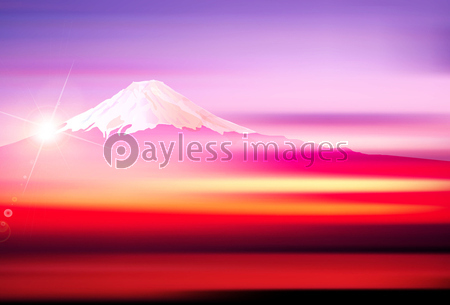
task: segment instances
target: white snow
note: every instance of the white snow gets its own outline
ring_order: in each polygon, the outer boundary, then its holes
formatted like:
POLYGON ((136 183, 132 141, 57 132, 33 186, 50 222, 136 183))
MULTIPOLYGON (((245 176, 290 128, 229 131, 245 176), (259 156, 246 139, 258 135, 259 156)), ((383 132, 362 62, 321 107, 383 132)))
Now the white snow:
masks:
POLYGON ((66 126, 59 131, 71 130, 74 131, 83 130, 87 131, 97 127, 106 138, 112 130, 119 128, 119 132, 124 132, 122 129, 126 126, 130 126, 124 131, 128 134, 147 129, 154 129, 158 124, 172 125, 180 129, 184 127, 195 129, 204 126, 221 134, 225 132, 253 133, 254 131, 220 118, 200 107, 162 82, 154 80, 148 81, 134 82, 129 86, 112 97, 87 111, 76 116, 66 122, 66 126))

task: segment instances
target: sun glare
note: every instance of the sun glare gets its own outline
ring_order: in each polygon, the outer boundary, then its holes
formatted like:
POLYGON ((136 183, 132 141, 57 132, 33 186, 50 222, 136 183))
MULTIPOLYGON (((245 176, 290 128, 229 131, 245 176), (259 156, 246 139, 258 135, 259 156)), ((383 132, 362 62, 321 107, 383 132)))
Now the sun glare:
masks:
POLYGON ((39 132, 39 137, 44 141, 46 141, 54 139, 57 131, 56 126, 50 123, 46 123, 41 126, 39 132))

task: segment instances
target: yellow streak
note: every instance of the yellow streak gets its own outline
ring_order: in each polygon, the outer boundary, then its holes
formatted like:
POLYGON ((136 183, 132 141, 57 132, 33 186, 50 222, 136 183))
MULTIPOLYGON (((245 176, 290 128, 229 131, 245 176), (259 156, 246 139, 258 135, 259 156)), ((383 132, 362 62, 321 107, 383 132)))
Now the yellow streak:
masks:
POLYGON ((421 179, 327 178, 246 178, 242 178, 184 179, 164 179, 158 180, 152 179, 145 181, 124 181, 120 188, 112 188, 105 184, 104 188, 98 189, 78 189, 71 185, 71 189, 63 189, 55 191, 50 195, 46 193, 36 194, 31 198, 24 198, 23 203, 31 202, 34 204, 70 207, 81 207, 120 210, 126 210, 214 214, 259 215, 383 215, 420 213, 436 211, 442 207, 425 204, 415 205, 380 203, 356 203, 325 201, 320 202, 309 201, 287 202, 282 200, 269 202, 262 201, 258 198, 247 197, 243 200, 229 200, 220 194, 267 193, 313 193, 412 192, 449 190, 449 181, 432 179, 421 179))
POLYGON ((167 182, 173 189, 182 192, 223 193, 227 193, 231 192, 236 193, 348 193, 381 192, 413 192, 450 190, 450 182, 445 180, 429 179, 388 179, 366 178, 241 178, 237 177, 235 178, 205 179, 181 180, 172 180, 167 182))

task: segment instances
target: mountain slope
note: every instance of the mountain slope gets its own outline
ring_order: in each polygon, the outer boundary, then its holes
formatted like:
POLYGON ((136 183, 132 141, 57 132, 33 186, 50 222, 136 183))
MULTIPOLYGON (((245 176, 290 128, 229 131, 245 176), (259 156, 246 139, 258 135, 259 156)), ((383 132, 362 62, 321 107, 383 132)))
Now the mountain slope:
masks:
POLYGON ((133 133, 140 130, 151 129, 155 128, 158 124, 168 125, 172 125, 180 129, 184 127, 192 129, 196 129, 204 126, 221 134, 225 132, 252 133, 253 131, 218 117, 198 106, 182 95, 172 89, 162 82, 154 80, 148 81, 134 82, 129 86, 112 97, 93 108, 67 121, 65 127, 60 131, 71 130, 73 131, 84 130, 88 131, 96 127, 107 137, 111 131, 116 129, 120 132, 133 133))

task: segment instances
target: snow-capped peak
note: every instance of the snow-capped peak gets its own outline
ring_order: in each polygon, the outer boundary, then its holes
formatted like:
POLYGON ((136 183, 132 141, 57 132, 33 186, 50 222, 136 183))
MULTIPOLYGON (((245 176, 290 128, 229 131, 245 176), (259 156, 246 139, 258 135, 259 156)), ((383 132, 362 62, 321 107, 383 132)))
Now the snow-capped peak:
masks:
POLYGON ((158 124, 172 125, 180 129, 184 127, 195 129, 204 126, 221 134, 225 132, 252 133, 253 131, 218 117, 198 106, 185 97, 169 87, 162 82, 154 80, 148 81, 134 82, 125 89, 122 90, 111 98, 106 100, 95 107, 68 120, 61 131, 70 130, 74 131, 83 130, 87 131, 97 127, 106 138, 112 130, 119 129, 118 132, 133 133, 142 130, 155 128, 158 124))

